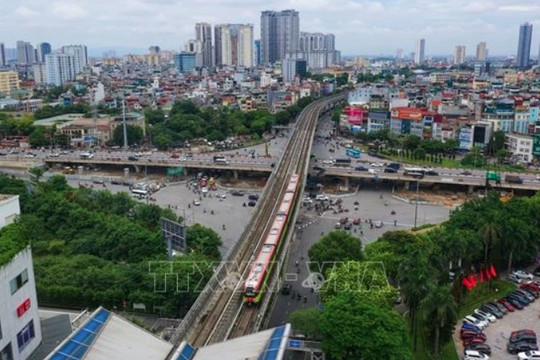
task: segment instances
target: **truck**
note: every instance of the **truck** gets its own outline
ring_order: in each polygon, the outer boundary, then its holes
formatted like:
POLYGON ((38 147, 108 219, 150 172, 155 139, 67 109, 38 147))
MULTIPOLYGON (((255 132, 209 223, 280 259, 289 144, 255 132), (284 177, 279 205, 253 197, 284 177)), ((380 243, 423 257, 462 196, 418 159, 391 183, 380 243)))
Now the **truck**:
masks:
POLYGON ((523 180, 517 175, 516 175, 509 174, 505 175, 505 181, 509 183, 522 184, 523 182, 523 180))

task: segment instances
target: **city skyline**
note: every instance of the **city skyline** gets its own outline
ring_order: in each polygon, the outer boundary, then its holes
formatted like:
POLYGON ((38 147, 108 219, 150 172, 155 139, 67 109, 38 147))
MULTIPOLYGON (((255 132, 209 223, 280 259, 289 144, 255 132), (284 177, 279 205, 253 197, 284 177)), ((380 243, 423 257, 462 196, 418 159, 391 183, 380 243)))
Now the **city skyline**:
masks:
POLYGON ((394 54, 396 48, 404 49, 405 55, 415 51, 415 39, 426 38, 425 56, 446 55, 454 53, 454 44, 460 44, 474 49, 478 42, 485 41, 489 46, 491 56, 515 56, 518 42, 516 34, 521 23, 528 22, 535 25, 532 37, 532 49, 538 49, 539 39, 540 19, 531 14, 539 13, 540 5, 528 5, 516 0, 495 0, 487 2, 461 0, 430 2, 426 0, 388 0, 360 2, 352 0, 339 0, 331 2, 327 0, 280 0, 269 6, 241 0, 233 2, 226 0, 219 2, 205 0, 192 5, 180 0, 133 0, 127 8, 121 2, 97 0, 92 3, 57 1, 46 3, 35 0, 22 0, 15 3, 3 3, 0 12, 0 33, 6 48, 14 48, 17 40, 28 41, 34 46, 42 42, 50 42, 55 50, 65 44, 75 43, 86 44, 90 50, 99 48, 134 49, 146 50, 150 44, 158 44, 163 49, 180 51, 186 41, 194 37, 193 30, 196 23, 207 22, 213 25, 225 23, 253 23, 255 38, 260 36, 260 12, 267 10, 279 11, 293 9, 300 13, 300 31, 330 33, 336 35, 336 46, 345 55, 365 55, 394 54), (422 21, 403 21, 404 16, 416 17, 422 13, 422 21))

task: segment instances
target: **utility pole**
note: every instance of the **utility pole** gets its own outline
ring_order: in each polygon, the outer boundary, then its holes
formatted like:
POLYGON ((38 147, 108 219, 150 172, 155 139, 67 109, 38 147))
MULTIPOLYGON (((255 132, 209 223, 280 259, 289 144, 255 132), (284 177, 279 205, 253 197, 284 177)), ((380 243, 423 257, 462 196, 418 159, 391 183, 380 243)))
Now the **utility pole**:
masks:
POLYGON ((124 147, 127 151, 128 148, 127 131, 126 123, 125 108, 125 101, 126 100, 122 99, 122 106, 123 124, 123 131, 124 143, 124 147))
POLYGON ((418 207, 419 188, 419 180, 417 180, 416 193, 415 210, 414 221, 414 225, 415 229, 417 227, 417 223, 418 207))

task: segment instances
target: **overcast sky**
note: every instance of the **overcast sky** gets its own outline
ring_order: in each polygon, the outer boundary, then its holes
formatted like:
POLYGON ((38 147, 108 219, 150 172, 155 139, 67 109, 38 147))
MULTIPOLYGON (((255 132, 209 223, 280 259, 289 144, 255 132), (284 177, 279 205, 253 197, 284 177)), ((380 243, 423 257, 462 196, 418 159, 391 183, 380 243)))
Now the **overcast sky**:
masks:
POLYGON ((375 1, 353 0, 283 0, 267 1, 245 0, 12 0, 0 0, 0 42, 4 42, 6 47, 13 48, 17 40, 29 41, 34 44, 46 41, 56 48, 66 44, 87 44, 89 50, 106 47, 147 49, 149 45, 158 45, 163 49, 180 50, 186 40, 194 37, 194 26, 196 22, 225 23, 252 23, 255 27, 255 39, 259 38, 260 11, 294 9, 300 12, 300 31, 332 33, 336 34, 336 47, 345 55, 368 54, 394 54, 399 47, 407 54, 414 51, 415 39, 426 38, 426 55, 442 55, 453 54, 455 45, 465 45, 467 55, 474 55, 477 42, 486 41, 490 55, 516 55, 519 25, 527 21, 533 23, 533 42, 531 48, 531 57, 537 57, 539 49, 540 33, 540 0, 383 0, 375 1))

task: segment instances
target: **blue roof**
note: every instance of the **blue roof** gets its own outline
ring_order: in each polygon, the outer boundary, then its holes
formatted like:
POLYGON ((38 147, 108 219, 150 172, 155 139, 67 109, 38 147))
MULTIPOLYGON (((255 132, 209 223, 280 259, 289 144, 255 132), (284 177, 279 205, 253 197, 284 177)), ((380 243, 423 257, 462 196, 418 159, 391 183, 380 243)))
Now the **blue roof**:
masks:
POLYGON ((284 333, 285 335, 286 326, 282 326, 275 329, 264 350, 259 357, 258 360, 277 360, 284 333))
POLYGON ((77 360, 83 358, 106 322, 110 315, 109 311, 105 309, 100 309, 93 314, 93 315, 85 324, 71 335, 61 347, 47 358, 51 360, 77 360))
POLYGON ((184 346, 184 347, 179 355, 175 360, 191 360, 193 357, 195 353, 195 349, 190 345, 186 343, 184 346))

